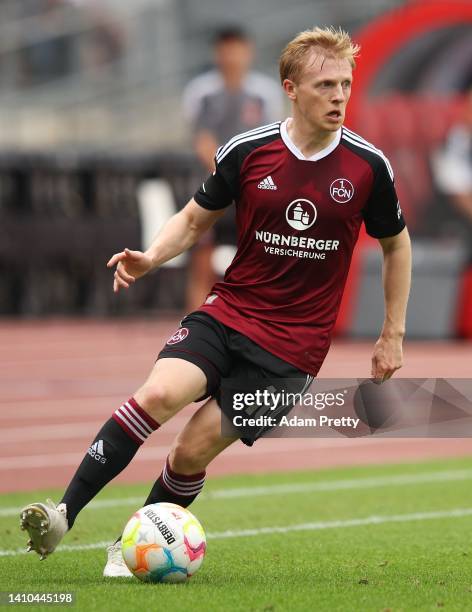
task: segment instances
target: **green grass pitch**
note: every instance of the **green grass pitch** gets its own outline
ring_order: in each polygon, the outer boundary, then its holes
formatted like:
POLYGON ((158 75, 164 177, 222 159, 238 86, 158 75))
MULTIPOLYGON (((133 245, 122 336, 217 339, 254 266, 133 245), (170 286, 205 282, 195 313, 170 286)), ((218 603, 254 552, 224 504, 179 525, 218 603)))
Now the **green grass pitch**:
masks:
POLYGON ((191 507, 209 535, 207 555, 201 570, 185 585, 154 585, 141 583, 135 579, 103 579, 102 573, 106 553, 99 543, 114 539, 133 511, 141 505, 135 498, 144 499, 148 485, 110 486, 97 498, 98 506, 88 508, 79 517, 73 530, 64 540, 65 548, 41 563, 35 554, 20 554, 16 551, 24 547, 25 536, 18 528, 18 517, 13 508, 26 502, 42 500, 47 496, 57 499, 59 491, 12 494, 0 497, 0 590, 20 592, 76 592, 75 610, 98 611, 125 610, 206 611, 363 611, 472 610, 472 458, 458 460, 323 471, 215 478, 208 481, 204 495, 191 507), (90 543, 89 549, 76 549, 90 543))

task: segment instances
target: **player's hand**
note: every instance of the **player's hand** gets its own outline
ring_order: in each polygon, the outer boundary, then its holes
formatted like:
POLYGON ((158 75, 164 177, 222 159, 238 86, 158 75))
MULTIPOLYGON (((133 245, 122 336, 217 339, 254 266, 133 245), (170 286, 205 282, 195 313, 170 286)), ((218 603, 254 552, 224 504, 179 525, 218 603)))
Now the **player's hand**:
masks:
POLYGON ((379 383, 383 382, 389 379, 403 364, 402 341, 402 337, 380 337, 375 345, 372 360, 372 365, 371 374, 374 380, 379 383))
POLYGON ((113 290, 116 294, 122 288, 127 289, 139 278, 143 276, 152 269, 152 260, 150 256, 140 251, 133 251, 126 248, 122 252, 114 254, 107 263, 107 267, 111 268, 116 265, 114 276, 113 290))

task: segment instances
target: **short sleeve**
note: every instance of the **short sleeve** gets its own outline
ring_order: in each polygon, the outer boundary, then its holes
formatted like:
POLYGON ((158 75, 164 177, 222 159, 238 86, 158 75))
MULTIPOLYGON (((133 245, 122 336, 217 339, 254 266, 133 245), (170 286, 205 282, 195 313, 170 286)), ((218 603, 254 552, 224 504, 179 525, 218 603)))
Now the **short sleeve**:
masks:
POLYGON ((182 98, 182 111, 186 120, 193 128, 202 112, 204 102, 209 95, 212 95, 221 88, 222 84, 221 77, 216 70, 212 70, 196 77, 185 87, 182 98))
POLYGON ((395 188, 394 181, 393 172, 387 158, 379 158, 377 166, 374 171, 374 178, 371 193, 363 212, 364 223, 368 234, 377 239, 390 237, 398 234, 404 229, 405 223, 395 188))
POLYGON ((257 95, 262 101, 264 112, 264 121, 267 123, 278 121, 283 119, 285 114, 284 109, 284 100, 283 91, 279 83, 275 80, 263 74, 256 72, 251 72, 247 80, 247 88, 248 92, 257 95))
POLYGON ((238 197, 239 187, 239 166, 238 161, 237 148, 228 151, 226 145, 219 148, 215 157, 215 170, 198 189, 194 196, 195 201, 204 208, 210 210, 219 210, 227 207, 238 197))
POLYGON ((214 115, 211 111, 209 104, 207 103, 207 99, 202 99, 200 106, 200 110, 196 116, 192 127, 195 133, 197 133, 200 131, 205 130, 209 131, 214 134, 217 128, 215 124, 215 120, 214 115))

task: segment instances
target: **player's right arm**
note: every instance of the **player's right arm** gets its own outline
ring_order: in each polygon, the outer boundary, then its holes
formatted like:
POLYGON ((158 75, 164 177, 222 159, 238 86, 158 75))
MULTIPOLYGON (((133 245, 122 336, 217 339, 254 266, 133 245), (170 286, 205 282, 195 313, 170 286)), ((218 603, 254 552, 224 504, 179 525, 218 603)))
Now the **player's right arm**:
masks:
POLYGON ((239 174, 238 155, 235 139, 231 139, 228 144, 218 150, 215 160, 215 170, 200 187, 193 197, 181 211, 171 217, 156 237, 146 252, 126 250, 114 255, 106 265, 110 268, 116 266, 114 277, 114 291, 118 292, 122 288, 128 289, 131 283, 193 246, 202 234, 210 228, 224 213, 225 208, 237 199, 239 174))
POLYGON ((212 226, 220 216, 224 215, 224 209, 212 210, 203 207, 192 198, 183 209, 171 217, 156 237, 151 245, 145 252, 126 249, 119 253, 114 254, 107 263, 108 268, 116 267, 113 288, 116 293, 122 288, 128 289, 131 284, 141 277, 193 246, 202 234, 212 226))

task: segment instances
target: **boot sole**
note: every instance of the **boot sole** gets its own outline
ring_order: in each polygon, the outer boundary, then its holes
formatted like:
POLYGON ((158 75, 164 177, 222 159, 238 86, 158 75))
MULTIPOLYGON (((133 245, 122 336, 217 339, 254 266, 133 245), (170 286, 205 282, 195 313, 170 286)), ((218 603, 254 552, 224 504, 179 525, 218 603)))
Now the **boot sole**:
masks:
POLYGON ((41 560, 45 559, 49 553, 43 545, 43 536, 49 532, 50 522, 47 512, 38 504, 32 504, 22 509, 20 516, 20 527, 28 532, 30 539, 28 550, 33 550, 41 556, 41 560))

